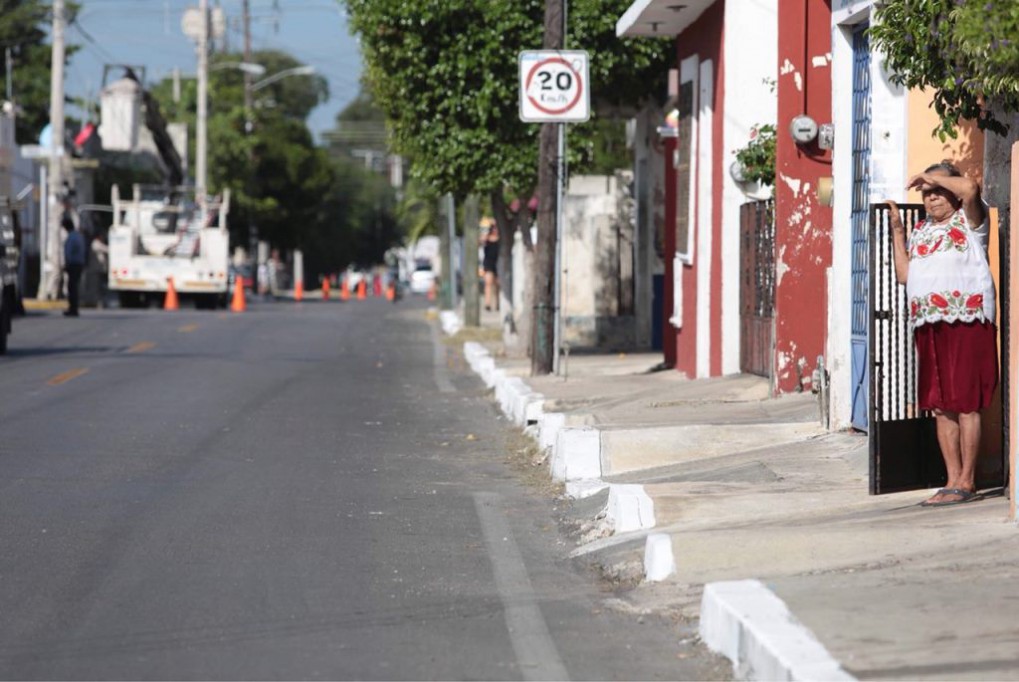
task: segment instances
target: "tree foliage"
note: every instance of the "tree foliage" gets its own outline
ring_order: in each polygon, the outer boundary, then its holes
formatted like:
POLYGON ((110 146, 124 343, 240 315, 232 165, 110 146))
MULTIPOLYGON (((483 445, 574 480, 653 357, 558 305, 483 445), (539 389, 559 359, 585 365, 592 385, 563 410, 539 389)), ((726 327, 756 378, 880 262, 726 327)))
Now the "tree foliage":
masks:
MULTIPOLYGON (((292 76, 253 92, 253 110, 244 111, 243 73, 234 68, 216 66, 242 61, 240 54, 220 54, 213 57, 209 80, 208 165, 210 190, 218 193, 229 187, 232 197, 230 227, 234 243, 247 245, 249 225, 257 228, 258 237, 281 249, 302 248, 305 252, 306 275, 312 284, 318 274, 342 270, 349 262, 370 263, 379 260, 383 252, 395 241, 392 192, 384 178, 373 176, 360 168, 331 158, 325 149, 316 145, 305 121, 310 111, 327 97, 326 81, 318 76, 292 76), (250 133, 245 123, 252 122, 250 133)), ((194 159, 194 134, 197 88, 194 79, 182 84, 180 102, 172 101, 172 82, 166 78, 152 89, 168 119, 188 122, 192 144, 188 157, 194 159)), ((267 76, 301 65, 294 57, 278 51, 257 51, 251 60, 266 67, 267 76)))
MULTIPOLYGON (((399 0, 346 0, 353 31, 359 34, 369 82, 377 102, 387 117, 396 150, 412 159, 414 176, 439 192, 467 193, 499 191, 507 186, 513 194, 529 196, 537 178, 537 125, 521 123, 518 112, 517 56, 520 50, 542 47, 544 1, 490 2, 486 0, 423 0, 412 4, 399 0)), ((671 40, 619 40, 615 35, 615 21, 629 4, 624 0, 575 0, 570 4, 568 47, 591 52, 591 85, 597 107, 603 110, 625 103, 633 104, 664 81, 670 59, 671 40)), ((592 141, 608 129, 593 122, 570 128, 570 155, 575 167, 581 168, 605 147, 592 141)))
POLYGON ((886 67, 895 83, 910 88, 931 88, 934 92, 933 106, 941 121, 936 131, 943 138, 956 136, 955 128, 960 119, 975 120, 980 127, 1004 135, 1008 128, 995 113, 995 109, 1005 112, 1019 112, 1019 4, 1000 0, 985 2, 950 0, 888 0, 875 6, 875 23, 869 30, 874 45, 886 55, 886 67))
MULTIPOLYGON (((13 95, 19 109, 16 125, 17 141, 22 144, 35 143, 41 131, 49 121, 50 97, 51 49, 47 41, 49 24, 51 20, 50 3, 42 0, 0 0, 0 48, 10 48, 14 64, 13 75, 13 95)), ((66 13, 68 24, 72 23, 78 7, 77 3, 68 3, 66 13)), ((65 48, 67 60, 76 52, 76 46, 69 44, 65 48)))

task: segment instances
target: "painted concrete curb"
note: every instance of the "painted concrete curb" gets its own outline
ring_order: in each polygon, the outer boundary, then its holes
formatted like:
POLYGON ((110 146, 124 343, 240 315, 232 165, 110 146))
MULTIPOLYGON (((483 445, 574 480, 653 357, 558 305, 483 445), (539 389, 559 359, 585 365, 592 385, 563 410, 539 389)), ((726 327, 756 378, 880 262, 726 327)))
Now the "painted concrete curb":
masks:
POLYGON ((665 533, 652 533, 647 536, 645 546, 644 560, 645 580, 649 582, 658 582, 668 578, 676 572, 676 565, 673 552, 671 535, 665 533))
POLYGON ((654 504, 642 485, 636 484, 610 484, 608 501, 605 512, 612 525, 614 533, 622 533, 653 528, 655 524, 654 504))
POLYGON ((730 658, 737 678, 755 680, 854 680, 849 675, 807 628, 797 621, 784 602, 758 580, 742 580, 707 583, 704 588, 700 613, 700 637, 709 648, 730 658))
POLYGON ((441 327, 446 334, 452 336, 459 332, 462 327, 462 323, 459 316, 456 312, 449 310, 444 310, 439 312, 439 319, 441 327))
POLYGON ((572 499, 583 499, 594 495, 608 488, 609 484, 599 479, 593 479, 589 480, 581 480, 567 481, 565 485, 565 490, 566 496, 572 499))
POLYGON ((600 437, 601 433, 597 428, 587 426, 563 427, 558 431, 551 459, 551 472, 553 479, 561 482, 584 479, 600 479, 602 475, 600 437))

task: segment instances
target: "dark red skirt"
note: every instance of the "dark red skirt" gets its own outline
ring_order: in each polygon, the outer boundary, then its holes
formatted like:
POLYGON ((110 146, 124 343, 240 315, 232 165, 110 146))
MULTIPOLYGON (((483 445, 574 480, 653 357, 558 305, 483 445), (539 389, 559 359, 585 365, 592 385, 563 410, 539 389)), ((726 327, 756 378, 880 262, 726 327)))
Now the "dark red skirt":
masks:
POLYGON ((937 322, 918 326, 914 333, 918 359, 918 405, 920 409, 929 410, 939 408, 946 411, 966 413, 979 411, 990 404, 999 379, 997 348, 997 334, 995 325, 987 322, 955 323, 937 322))

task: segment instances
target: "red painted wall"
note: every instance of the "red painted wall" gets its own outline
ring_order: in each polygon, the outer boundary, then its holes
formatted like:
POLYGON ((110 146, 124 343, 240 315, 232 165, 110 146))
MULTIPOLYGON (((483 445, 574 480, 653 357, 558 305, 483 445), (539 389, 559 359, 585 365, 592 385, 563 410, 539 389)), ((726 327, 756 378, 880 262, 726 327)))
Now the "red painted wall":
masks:
POLYGON ((820 149, 816 143, 800 146, 793 143, 788 125, 796 115, 807 114, 819 124, 831 122, 831 19, 830 0, 779 0, 778 68, 777 174, 775 186, 776 251, 775 334, 775 388, 778 393, 791 392, 801 385, 807 390, 816 359, 824 351, 827 309, 826 269, 831 265, 831 247, 832 209, 818 204, 816 193, 819 178, 832 176, 831 152, 820 149))
MULTIPOLYGON (((724 109, 721 85, 723 81, 722 48, 725 0, 717 0, 696 21, 676 38, 677 65, 690 56, 697 55, 700 62, 711 60, 714 72, 713 111, 713 196, 704 197, 698 187, 693 198, 695 214, 699 212, 699 201, 710 200, 713 204, 713 224, 708 228, 713 230, 712 272, 711 285, 712 291, 709 321, 711 328, 711 374, 721 373, 721 202, 722 138, 724 109)), ((696 376, 697 294, 696 268, 700 265, 696 254, 693 265, 683 267, 683 326, 676 336, 676 369, 691 377, 696 376)), ((696 251, 697 235, 695 230, 694 241, 696 251)), ((698 154, 695 143, 693 153, 698 154)), ((671 155, 666 161, 671 165, 671 155)), ((674 254, 674 248, 666 253, 674 254)), ((696 230, 706 227, 697 225, 696 230)), ((673 281, 667 277, 667 284, 673 281)))

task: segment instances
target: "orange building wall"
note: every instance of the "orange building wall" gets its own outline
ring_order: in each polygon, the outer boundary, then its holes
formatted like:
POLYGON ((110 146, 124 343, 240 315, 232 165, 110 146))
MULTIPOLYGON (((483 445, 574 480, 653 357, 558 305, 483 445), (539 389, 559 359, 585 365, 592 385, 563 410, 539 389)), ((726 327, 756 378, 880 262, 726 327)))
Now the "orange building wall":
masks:
MULTIPOLYGON (((983 155, 984 143, 983 134, 974 123, 964 123, 957 127, 958 135, 956 139, 947 138, 943 143, 933 131, 940 121, 931 106, 932 98, 929 91, 916 90, 908 93, 908 141, 906 173, 910 177, 932 164, 948 159, 957 165, 964 174, 982 183, 983 155)), ((907 199, 911 202, 920 202, 919 192, 911 192, 907 199)))

